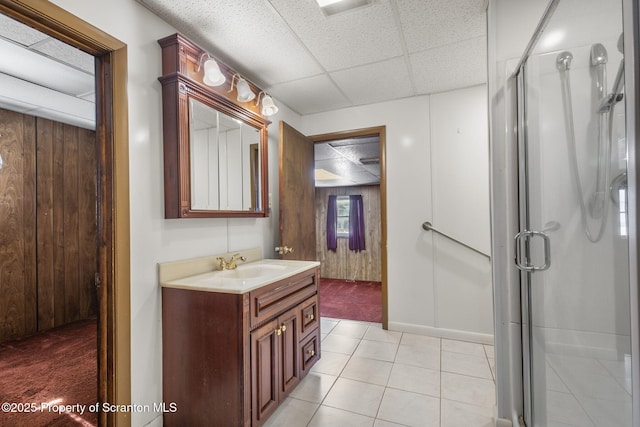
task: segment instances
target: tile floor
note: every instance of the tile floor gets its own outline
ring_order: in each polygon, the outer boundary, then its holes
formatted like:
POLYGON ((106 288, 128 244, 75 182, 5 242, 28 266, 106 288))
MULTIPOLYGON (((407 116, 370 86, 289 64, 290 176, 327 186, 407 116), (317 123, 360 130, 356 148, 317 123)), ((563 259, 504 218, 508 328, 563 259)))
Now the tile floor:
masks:
POLYGON ((545 370, 546 394, 546 425, 553 427, 557 426, 568 427, 628 427, 632 425, 631 369, 631 362, 629 354, 621 360, 606 360, 561 354, 547 354, 545 370))
POLYGON ((265 427, 333 427, 337 426, 366 427, 417 426, 432 427, 492 427, 495 396, 494 359, 493 346, 383 330, 381 324, 322 318, 322 357, 312 370, 266 422, 265 427))

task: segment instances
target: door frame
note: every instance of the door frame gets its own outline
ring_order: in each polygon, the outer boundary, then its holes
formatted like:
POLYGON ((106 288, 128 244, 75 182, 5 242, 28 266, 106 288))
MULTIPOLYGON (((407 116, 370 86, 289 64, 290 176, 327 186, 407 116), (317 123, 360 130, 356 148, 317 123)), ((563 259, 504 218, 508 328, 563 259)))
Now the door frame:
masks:
POLYGON ((380 207, 381 229, 381 282, 382 326, 384 330, 388 329, 388 290, 387 267, 387 245, 386 192, 386 126, 371 127, 344 131, 313 135, 308 137, 315 143, 320 143, 338 139, 353 138, 368 136, 379 136, 380 175, 380 207))
MULTIPOLYGON (((0 12, 53 37, 82 50, 96 57, 96 98, 97 180, 98 274, 97 283, 99 307, 98 322, 98 401, 116 405, 129 405, 131 400, 130 357, 130 260, 128 143, 127 52, 126 44, 96 28, 56 5, 38 0, 0 0, 0 12)), ((131 425, 130 414, 123 412, 100 412, 98 425, 131 425)))

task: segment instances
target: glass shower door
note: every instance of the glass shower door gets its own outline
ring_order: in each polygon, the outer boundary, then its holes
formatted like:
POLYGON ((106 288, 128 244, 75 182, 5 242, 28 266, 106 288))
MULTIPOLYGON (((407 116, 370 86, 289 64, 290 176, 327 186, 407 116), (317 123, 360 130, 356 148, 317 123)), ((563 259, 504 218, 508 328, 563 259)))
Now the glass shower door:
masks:
POLYGON ((623 66, 621 1, 604 0, 574 1, 561 0, 518 76, 520 213, 520 232, 516 237, 516 263, 521 270, 525 395, 525 424, 538 427, 563 426, 632 426, 631 382, 631 349, 626 192, 627 146, 624 132, 625 116, 623 81, 618 75, 623 66))

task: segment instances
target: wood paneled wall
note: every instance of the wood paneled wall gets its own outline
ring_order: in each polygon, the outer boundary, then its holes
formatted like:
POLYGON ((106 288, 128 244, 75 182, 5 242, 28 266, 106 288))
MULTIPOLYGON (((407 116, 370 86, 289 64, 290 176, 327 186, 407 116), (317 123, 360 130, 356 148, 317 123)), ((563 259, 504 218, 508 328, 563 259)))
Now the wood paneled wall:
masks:
POLYGON ((3 166, 0 170, 0 342, 10 338, 27 335, 37 331, 37 312, 35 212, 35 118, 0 109, 0 154, 3 160, 3 166))
POLYGON ((321 263, 321 277, 339 279, 375 281, 381 281, 381 221, 380 188, 377 184, 368 186, 317 188, 315 197, 316 211, 317 258, 321 263), (365 238, 366 250, 359 252, 348 250, 348 238, 338 238, 337 252, 327 251, 326 236, 327 205, 329 195, 343 196, 354 195, 362 195, 364 208, 366 234, 365 238))
POLYGON ((97 269, 96 186, 96 145, 95 132, 48 120, 0 110, 0 152, 6 165, 0 172, 0 188, 11 198, 0 204, 0 227, 12 233, 1 233, 0 242, 0 342, 96 315, 97 311, 97 298, 94 282, 97 269), (22 157, 12 154, 19 149, 22 157))

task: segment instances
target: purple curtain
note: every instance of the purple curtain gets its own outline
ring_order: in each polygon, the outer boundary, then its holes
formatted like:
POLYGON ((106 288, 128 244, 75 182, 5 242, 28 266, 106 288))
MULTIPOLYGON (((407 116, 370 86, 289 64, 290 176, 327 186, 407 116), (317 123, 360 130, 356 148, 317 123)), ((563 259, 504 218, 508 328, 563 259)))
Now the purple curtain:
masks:
POLYGON ((361 195, 353 195, 349 197, 350 201, 349 216, 349 249, 358 252, 365 249, 365 234, 364 217, 363 200, 361 195))
POLYGON ((336 252, 337 248, 337 196, 331 195, 328 200, 327 219, 327 249, 336 252))

